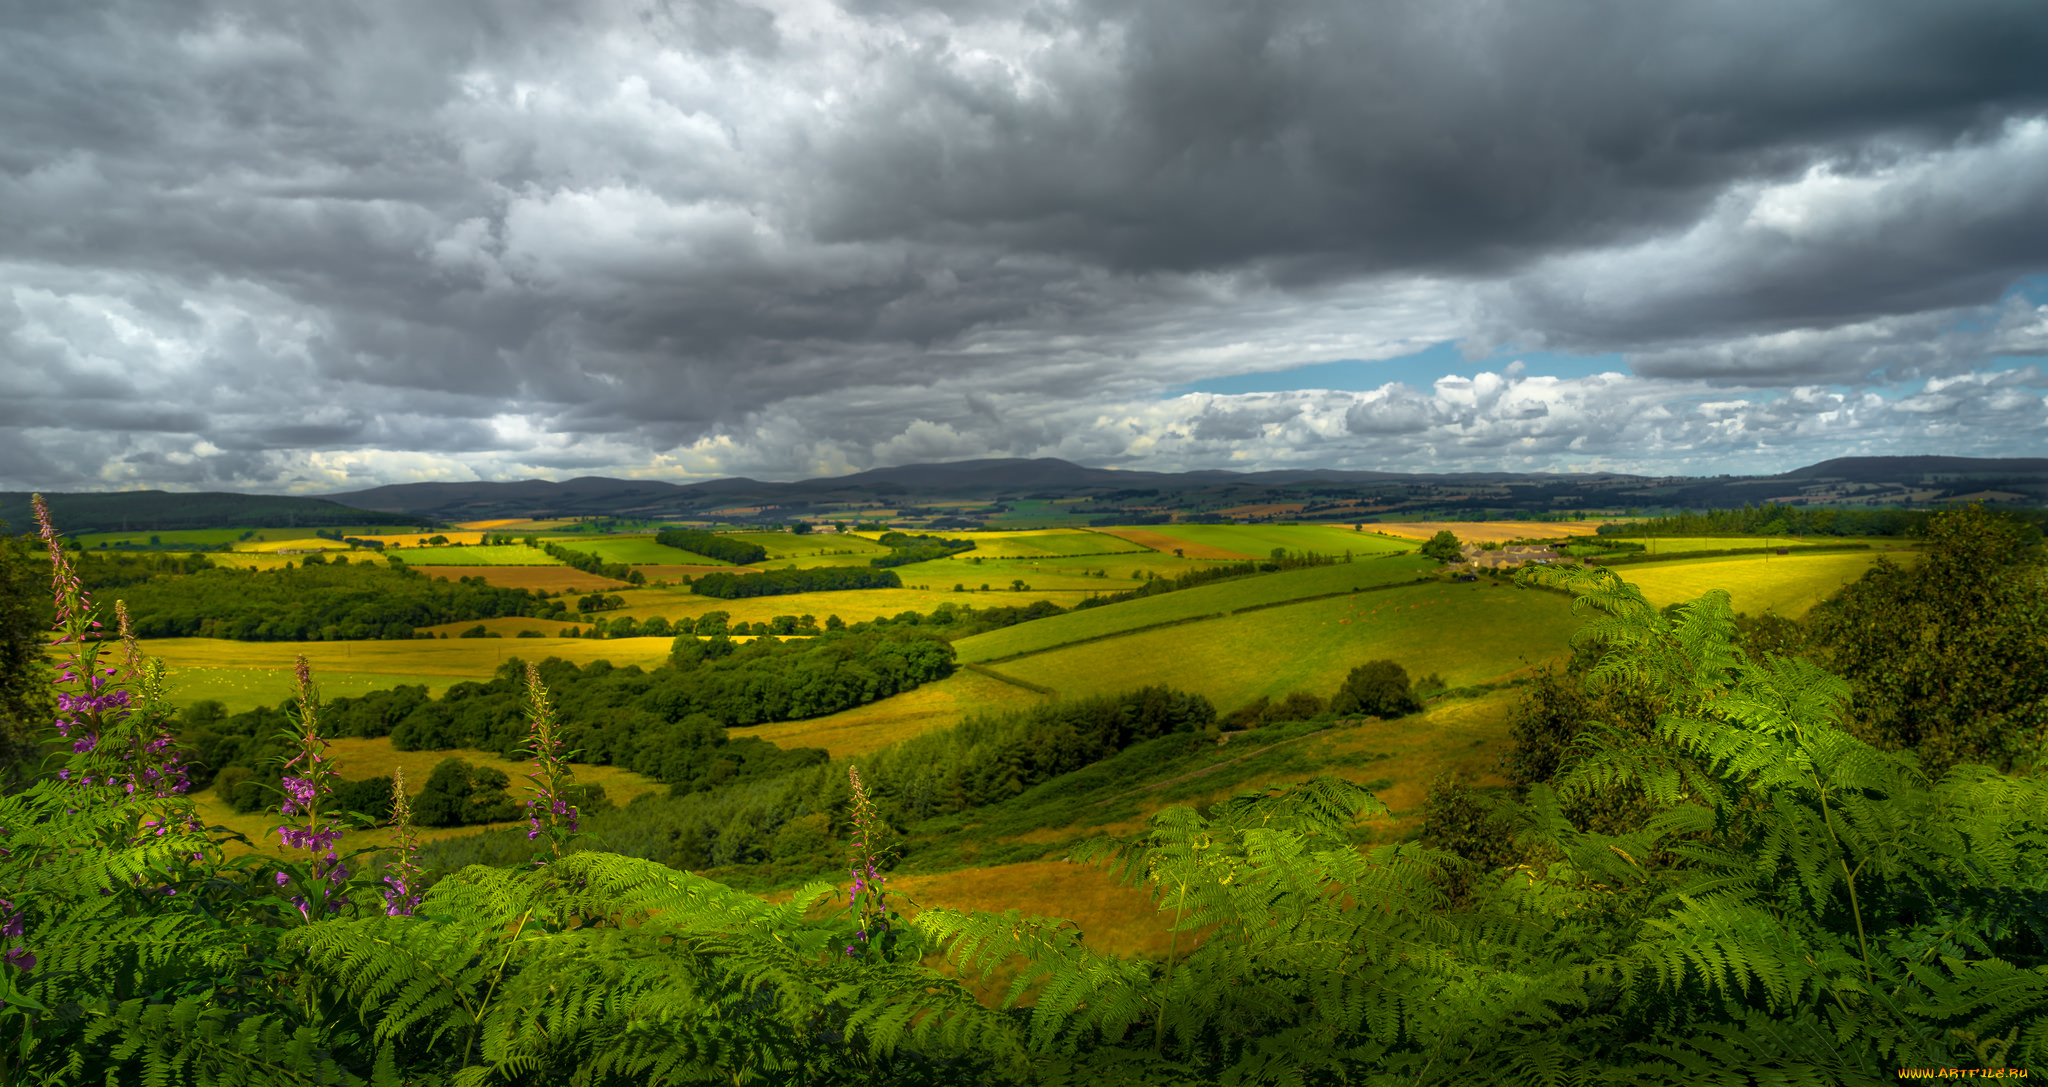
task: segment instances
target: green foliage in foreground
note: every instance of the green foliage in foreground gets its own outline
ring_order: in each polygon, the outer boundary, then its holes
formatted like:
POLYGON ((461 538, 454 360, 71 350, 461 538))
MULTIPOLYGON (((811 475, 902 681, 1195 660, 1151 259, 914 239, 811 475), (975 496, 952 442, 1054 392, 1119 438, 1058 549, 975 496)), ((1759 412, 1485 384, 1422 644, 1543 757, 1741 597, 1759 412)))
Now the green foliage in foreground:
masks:
MULTIPOLYGON (((1165 961, 1096 954, 1068 921, 924 908, 911 923, 887 914, 892 941, 854 938, 874 913, 811 914, 835 892, 819 882, 779 906, 650 862, 585 851, 522 870, 470 868, 433 886, 412 919, 357 906, 306 922, 282 902, 263 858, 226 864, 179 797, 142 800, 50 780, 0 802, 0 891, 37 963, 0 972, 0 1082, 555 1084, 772 1083, 1405 1084, 1892 1083, 1899 1068, 2042 1068, 2048 1052, 2048 783, 1964 765, 1930 781, 1911 758, 1875 749, 1840 729, 1845 684, 1803 660, 1747 656, 1719 591, 1665 616, 1610 572, 1551 571, 1533 576, 1575 591, 1606 646, 1600 674, 1640 684, 1667 708, 1649 735, 1594 728, 1563 778, 1502 810, 1518 844, 1556 857, 1547 867, 1485 873, 1455 906, 1437 888, 1456 858, 1412 844, 1353 848, 1348 824, 1378 804, 1361 788, 1329 777, 1195 811, 1168 808, 1141 835, 1080 850, 1150 887, 1177 939, 1165 961), (1649 817, 1623 834, 1582 831, 1559 814, 1562 798, 1624 784, 1640 789, 1649 817), (981 1005, 957 979, 1023 961, 1003 1008, 981 1005), (925 952, 944 952, 951 971, 922 966, 925 952)), ((86 753, 71 768, 103 774, 86 753)))

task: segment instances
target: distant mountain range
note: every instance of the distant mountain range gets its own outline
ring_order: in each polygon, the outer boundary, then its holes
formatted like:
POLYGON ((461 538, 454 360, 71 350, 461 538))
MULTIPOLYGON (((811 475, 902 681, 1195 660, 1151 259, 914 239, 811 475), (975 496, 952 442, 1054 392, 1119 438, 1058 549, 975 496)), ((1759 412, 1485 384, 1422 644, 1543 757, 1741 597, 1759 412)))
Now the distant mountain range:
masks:
MULTIPOLYGON (((1704 509, 1774 502, 1851 506, 1926 506, 1974 500, 2024 507, 2048 507, 2048 458, 1907 457, 1843 457, 1772 476, 1656 477, 1609 473, 1415 473, 1310 469, 1239 472, 1207 470, 1178 473, 1090 468, 1057 459, 988 459, 882 468, 841 476, 782 483, 733 478, 687 484, 595 477, 568 480, 399 484, 317 498, 147 491, 47 495, 61 528, 68 533, 163 530, 258 525, 309 527, 384 523, 416 525, 501 518, 612 517, 638 520, 777 521, 803 516, 808 510, 874 508, 945 516, 948 502, 992 503, 1041 499, 1079 499, 1085 512, 1104 516, 1221 520, 1266 517, 1333 520, 1398 512, 1704 509)), ((0 493, 0 517, 15 533, 32 528, 27 493, 0 493)))
POLYGON ((1840 458, 1774 476, 1661 478, 1609 473, 1413 473, 1312 469, 1241 472, 1207 470, 1178 473, 1090 468, 1057 459, 988 459, 882 468, 847 475, 781 483, 732 478, 688 484, 589 477, 560 482, 544 481, 400 484, 332 496, 338 501, 364 509, 456 520, 553 516, 686 517, 756 507, 763 513, 868 502, 890 504, 1039 497, 1080 498, 1126 505, 1171 495, 1170 506, 1324 505, 1339 497, 1407 506, 1456 505, 1552 509, 1577 506, 1708 507, 1772 501, 1921 504, 1981 492, 1996 492, 2015 505, 2048 505, 2048 458, 2002 459, 1921 456, 1840 458))

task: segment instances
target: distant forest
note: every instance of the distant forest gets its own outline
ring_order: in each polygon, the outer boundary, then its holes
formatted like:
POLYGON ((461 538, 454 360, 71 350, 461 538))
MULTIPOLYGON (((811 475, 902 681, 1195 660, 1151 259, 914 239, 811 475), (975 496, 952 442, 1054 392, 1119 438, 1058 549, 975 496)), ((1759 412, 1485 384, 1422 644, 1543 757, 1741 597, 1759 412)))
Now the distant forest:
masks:
MULTIPOLYGON (((171 493, 154 491, 102 493, 52 494, 45 496, 54 520, 67 535, 131 531, 168 531, 258 526, 273 527, 322 527, 372 525, 436 527, 441 523, 430 517, 356 509, 326 499, 216 493, 171 493)), ((17 533, 34 529, 29 492, 0 492, 0 524, 17 533)))
POLYGON ((258 571, 213 566, 201 557, 83 552, 76 556, 84 585, 94 592, 120 587, 139 637, 208 637, 244 641, 301 641, 414 638, 418 627, 506 616, 526 616, 545 620, 566 618, 567 604, 529 590, 495 587, 465 576, 456 583, 426 575, 397 563, 308 555, 295 567, 258 571))

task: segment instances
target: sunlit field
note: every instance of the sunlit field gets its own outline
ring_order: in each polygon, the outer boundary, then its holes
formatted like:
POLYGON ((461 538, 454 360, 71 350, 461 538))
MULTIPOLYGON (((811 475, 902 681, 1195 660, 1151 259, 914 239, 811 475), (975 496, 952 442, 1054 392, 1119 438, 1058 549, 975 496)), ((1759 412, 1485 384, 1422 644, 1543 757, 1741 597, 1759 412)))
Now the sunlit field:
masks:
POLYGON ((307 655, 320 689, 339 695, 405 683, 446 684, 455 680, 488 678, 509 659, 540 661, 551 656, 581 664, 605 658, 616 665, 638 664, 647 667, 666 662, 673 641, 667 638, 634 638, 610 640, 548 638, 450 639, 429 640, 314 642, 242 642, 197 638, 160 639, 143 642, 144 652, 162 657, 172 671, 171 696, 180 704, 220 694, 194 694, 181 677, 188 668, 213 691, 235 693, 230 672, 248 673, 247 706, 273 705, 290 695, 292 664, 299 653, 307 655), (352 680, 357 676, 377 676, 376 684, 352 680))
POLYGON ((1010 532, 968 532, 943 534, 975 541, 976 547, 967 554, 990 558, 1050 558, 1138 552, 1145 550, 1143 546, 1103 532, 1080 532, 1057 530, 1029 530, 1010 532))
MULTIPOLYGON (((553 593, 571 592, 586 593, 601 591, 608 593, 632 588, 629 583, 579 571, 567 566, 430 566, 421 568, 422 575, 456 582, 463 577, 482 577, 487 584, 507 588, 528 589, 553 593)), ((655 576, 650 568, 642 573, 651 579, 655 576)))
POLYGON ((1454 686, 1485 682, 1569 653, 1569 636, 1578 626, 1567 599, 1554 593, 1517 589, 1483 581, 1469 584, 1432 583, 1310 601, 1107 639, 1010 660, 994 667, 997 672, 1075 696, 1111 693, 1154 682, 1203 694, 1226 712, 1259 696, 1279 697, 1294 689, 1331 695, 1351 668, 1372 659, 1391 659, 1417 678, 1436 672, 1454 686))
POLYGON ((1367 533, 1378 532, 1409 540, 1426 540, 1447 529, 1462 542, 1488 543, 1524 539, 1550 539, 1571 536, 1594 536, 1603 521, 1588 520, 1583 522, 1494 521, 1490 522, 1402 522, 1366 523, 1367 533))
POLYGON ((1774 613, 1789 618, 1799 618, 1842 586, 1860 577, 1881 556, 1889 555, 1894 561, 1911 562, 1917 557, 1910 551, 1871 551, 1723 557, 1625 565, 1615 569, 1624 580, 1637 584, 1652 603, 1660 606, 1693 599, 1714 588, 1728 589, 1734 609, 1752 614, 1774 613))
POLYGON ((1400 555, 1228 580, 1147 598, 1040 620, 978 635, 957 644, 962 661, 991 661, 1163 623, 1234 612, 1241 609, 1366 587, 1409 581, 1438 567, 1433 560, 1400 555))
POLYGON ((503 544, 496 545, 440 546, 424 548, 403 548, 387 551, 410 566, 560 566, 560 562, 539 548, 503 544))
POLYGON ((1018 708, 1048 700, 1043 696, 964 669, 949 677, 874 703, 810 720, 772 723, 733 730, 733 735, 753 736, 786 748, 819 746, 836 758, 856 757, 925 732, 950 728, 969 716, 1018 708))

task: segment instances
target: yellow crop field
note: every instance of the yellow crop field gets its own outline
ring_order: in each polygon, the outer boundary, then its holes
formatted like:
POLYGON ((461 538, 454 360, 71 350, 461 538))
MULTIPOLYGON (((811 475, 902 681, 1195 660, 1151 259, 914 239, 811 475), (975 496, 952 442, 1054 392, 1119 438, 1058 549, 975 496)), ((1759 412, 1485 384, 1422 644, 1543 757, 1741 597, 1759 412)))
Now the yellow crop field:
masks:
POLYGON ((1774 613, 1789 618, 1803 617, 1813 606, 1863 574, 1880 555, 1887 555, 1895 561, 1912 562, 1915 553, 1871 551, 1726 557, 1624 565, 1615 569, 1624 580, 1637 584, 1652 603, 1660 607, 1695 598, 1714 588, 1728 589, 1735 610, 1752 614, 1774 613))
POLYGON ((868 705, 809 720, 773 723, 733 731, 734 735, 754 736, 785 748, 814 747, 826 749, 836 759, 861 756, 888 745, 930 731, 950 728, 969 716, 1023 707, 1048 700, 1044 696, 964 669, 947 678, 868 705))
POLYGON ((1603 522, 1589 520, 1582 522, 1497 521, 1493 522, 1420 522, 1382 523, 1368 526, 1368 533, 1375 531, 1403 539, 1426 540, 1447 529, 1463 542, 1505 542, 1516 539, 1546 539, 1570 536, 1593 536, 1603 522))
POLYGON ((162 657, 171 670, 172 697, 179 701, 191 701, 179 687, 181 673, 187 669, 216 686, 229 678, 218 673, 228 671, 250 672, 252 697, 260 704, 274 704, 289 696, 295 655, 303 652, 312 664, 315 681, 326 691, 330 676, 340 685, 351 675, 377 676, 379 687, 398 682, 447 682, 453 679, 488 679, 502 663, 513 658, 536 661, 555 656, 581 665, 603 658, 617 665, 638 664, 646 668, 666 661, 671 645, 669 638, 635 638, 612 640, 546 638, 454 639, 329 642, 242 642, 197 638, 160 639, 143 642, 144 653, 162 657), (272 683, 273 696, 256 695, 265 681, 272 683))
MULTIPOLYGON (((393 749, 388 738, 330 738, 326 755, 330 765, 345 781, 391 775, 395 767, 404 769, 409 795, 418 796, 435 766, 450 757, 501 770, 511 779, 510 796, 523 800, 532 764, 503 760, 497 753, 466 749, 402 752, 393 749)), ((254 851, 277 856, 290 856, 270 829, 284 821, 275 807, 238 815, 210 789, 191 794, 204 824, 224 825, 243 834, 257 847, 254 851)), ((573 782, 602 785, 608 800, 622 807, 639 795, 667 791, 663 784, 618 767, 573 765, 573 782)), ((337 845, 340 852, 364 846, 393 847, 397 833, 390 828, 348 832, 337 845)), ((436 841, 479 833, 483 826, 422 829, 418 832, 422 841, 436 841)), ((224 846, 230 856, 253 851, 232 840, 224 846)), ((489 825, 507 827, 523 824, 524 819, 489 825)))

